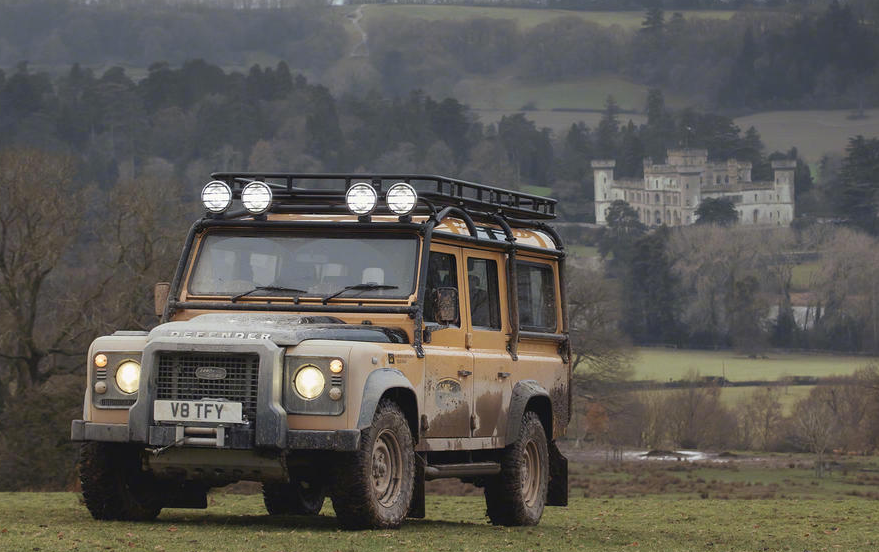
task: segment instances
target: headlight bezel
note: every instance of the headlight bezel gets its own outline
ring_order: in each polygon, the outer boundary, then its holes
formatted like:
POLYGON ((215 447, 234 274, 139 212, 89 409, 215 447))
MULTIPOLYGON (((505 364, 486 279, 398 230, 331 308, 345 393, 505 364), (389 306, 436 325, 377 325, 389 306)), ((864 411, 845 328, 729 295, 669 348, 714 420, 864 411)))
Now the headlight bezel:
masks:
POLYGON ((93 408, 100 410, 128 410, 136 401, 138 397, 138 389, 131 393, 127 393, 122 390, 116 380, 116 373, 119 367, 130 360, 141 366, 140 377, 143 377, 142 351, 136 350, 115 350, 111 347, 96 347, 89 357, 87 366, 89 373, 88 379, 89 385, 90 402, 93 408), (102 367, 95 363, 95 358, 101 355, 105 356, 107 360, 106 365, 102 367), (98 389, 98 383, 103 384, 104 390, 102 394, 98 389))
POLYGON ((285 355, 282 406, 287 413, 293 415, 314 415, 337 416, 343 414, 346 409, 346 394, 348 366, 348 360, 345 355, 313 355, 305 354, 299 355, 285 355), (324 385, 321 393, 311 400, 299 394, 295 386, 295 378, 305 366, 314 366, 320 371, 324 379, 324 385), (337 373, 331 371, 330 366, 333 361, 339 361, 343 366, 342 372, 337 373), (339 389, 332 394, 339 397, 335 399, 330 396, 333 389, 339 389))

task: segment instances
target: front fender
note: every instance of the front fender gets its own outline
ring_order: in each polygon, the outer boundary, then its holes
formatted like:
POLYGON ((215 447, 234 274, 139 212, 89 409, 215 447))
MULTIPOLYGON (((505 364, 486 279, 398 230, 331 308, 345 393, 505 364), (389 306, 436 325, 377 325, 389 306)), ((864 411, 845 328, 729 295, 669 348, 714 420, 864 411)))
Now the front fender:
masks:
MULTIPOLYGON (((371 372, 367 378, 363 389, 361 406, 356 427, 361 430, 370 427, 376 410, 382 397, 390 390, 398 390, 407 395, 411 395, 411 400, 416 412, 404 412, 409 419, 411 415, 417 420, 417 407, 415 390, 407 377, 399 370, 388 368, 381 368, 371 372)), ((417 439, 417 433, 413 433, 413 438, 417 439)), ((407 405, 400 405, 405 411, 407 405)), ((410 426, 412 421, 410 418, 410 426)))

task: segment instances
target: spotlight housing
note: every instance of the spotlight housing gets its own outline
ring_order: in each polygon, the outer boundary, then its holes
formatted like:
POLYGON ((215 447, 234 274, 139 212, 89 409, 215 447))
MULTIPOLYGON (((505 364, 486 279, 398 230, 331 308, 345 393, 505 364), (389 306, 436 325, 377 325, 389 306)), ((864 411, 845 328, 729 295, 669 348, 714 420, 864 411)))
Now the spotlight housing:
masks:
POLYGON ((398 182, 390 187, 386 195, 386 201, 389 209, 396 214, 402 216, 410 214, 415 209, 417 202, 417 193, 413 187, 409 184, 404 182, 398 182))

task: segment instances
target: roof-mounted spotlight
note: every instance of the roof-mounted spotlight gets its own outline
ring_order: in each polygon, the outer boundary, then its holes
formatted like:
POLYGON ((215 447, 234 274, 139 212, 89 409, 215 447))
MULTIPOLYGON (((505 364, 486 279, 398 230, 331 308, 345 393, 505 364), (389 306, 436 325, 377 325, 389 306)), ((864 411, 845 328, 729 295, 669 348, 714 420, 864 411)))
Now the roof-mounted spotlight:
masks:
POLYGON ((257 215, 265 213, 271 205, 272 199, 272 192, 270 188, 266 183, 259 181, 253 181, 246 185, 241 192, 241 200, 244 207, 252 214, 257 215))
POLYGON ((201 198, 204 206, 209 213, 218 214, 225 212, 230 206, 232 202, 232 193, 230 187, 224 182, 218 180, 214 180, 205 185, 201 193, 201 198))
POLYGON ((369 215, 375 210, 377 202, 377 194, 374 188, 370 184, 363 182, 358 182, 351 186, 346 193, 346 203, 349 210, 354 214, 360 216, 365 216, 369 215))
POLYGON ((402 216, 408 215, 414 210, 417 203, 417 194, 414 188, 410 184, 403 182, 398 182, 390 187, 386 195, 386 201, 389 209, 396 214, 402 216))

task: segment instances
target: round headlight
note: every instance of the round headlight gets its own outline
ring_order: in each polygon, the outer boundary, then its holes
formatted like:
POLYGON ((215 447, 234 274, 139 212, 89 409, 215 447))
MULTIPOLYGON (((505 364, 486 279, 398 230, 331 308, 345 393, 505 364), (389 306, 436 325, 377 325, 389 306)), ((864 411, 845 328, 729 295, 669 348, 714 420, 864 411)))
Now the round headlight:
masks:
POLYGON ((304 398, 309 400, 317 398, 323 391, 325 384, 325 379, 320 369, 312 365, 305 365, 300 368, 296 374, 294 381, 295 388, 298 394, 304 398))
POLYGON ((135 393, 138 389, 140 376, 141 367, 138 362, 131 360, 127 360, 118 366, 115 376, 116 384, 120 390, 127 394, 135 393))
POLYGON ((242 203, 247 210, 253 214, 261 214, 267 211, 271 205, 272 197, 272 191, 266 183, 258 181, 254 181, 245 186, 241 193, 241 199, 242 203))
POLYGON ((201 195, 202 201, 206 209, 212 213, 221 213, 226 211, 232 203, 232 192, 228 185, 224 182, 215 180, 208 183, 203 189, 201 195))
POLYGON ((417 194, 414 188, 410 185, 404 182, 399 182, 390 187, 387 193, 386 199, 388 207, 394 213, 402 216, 411 213, 415 208, 417 201, 417 194))
POLYGON ((354 214, 361 216, 369 215, 375 209, 377 201, 377 195, 375 189, 370 185, 364 182, 360 182, 355 184, 349 188, 346 194, 346 203, 350 211, 354 214))

